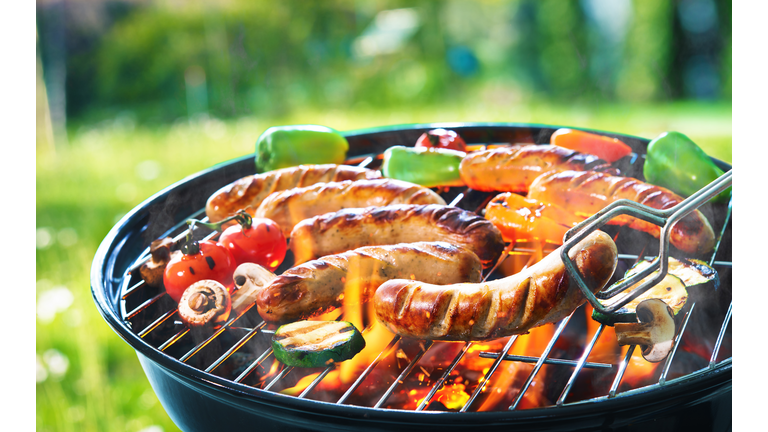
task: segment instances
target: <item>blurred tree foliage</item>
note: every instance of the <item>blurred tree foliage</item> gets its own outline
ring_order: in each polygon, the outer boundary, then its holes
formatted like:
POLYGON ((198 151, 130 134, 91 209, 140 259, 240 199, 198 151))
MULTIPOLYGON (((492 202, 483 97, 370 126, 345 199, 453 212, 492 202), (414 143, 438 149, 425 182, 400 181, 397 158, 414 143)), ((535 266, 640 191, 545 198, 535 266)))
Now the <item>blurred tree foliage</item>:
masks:
POLYGON ((361 107, 394 108, 401 104, 438 104, 489 96, 514 100, 535 97, 571 102, 648 101, 687 98, 730 99, 731 4, 724 0, 606 0, 533 0, 472 2, 427 0, 325 1, 286 0, 279 2, 228 1, 187 4, 171 2, 130 2, 113 0, 100 3, 71 2, 64 15, 48 13, 46 4, 38 3, 38 26, 45 42, 45 30, 64 20, 66 41, 42 46, 44 68, 55 50, 65 48, 67 111, 70 118, 84 119, 114 116, 118 111, 133 111, 140 121, 166 122, 195 113, 190 104, 195 97, 209 115, 220 117, 285 113, 306 105, 345 110, 361 107), (380 11, 411 7, 418 17, 416 30, 395 50, 369 55, 360 51, 361 37, 382 22, 380 11), (684 24, 705 15, 714 10, 715 23, 703 29, 684 24), (88 7, 94 19, 83 20, 83 7, 88 7))
POLYGON ((671 97, 672 93, 669 85, 670 65, 672 43, 671 36, 673 21, 674 4, 666 0, 647 0, 634 3, 634 17, 635 24, 629 29, 626 45, 627 55, 619 79, 618 90, 619 96, 631 100, 651 100, 663 97, 671 97))

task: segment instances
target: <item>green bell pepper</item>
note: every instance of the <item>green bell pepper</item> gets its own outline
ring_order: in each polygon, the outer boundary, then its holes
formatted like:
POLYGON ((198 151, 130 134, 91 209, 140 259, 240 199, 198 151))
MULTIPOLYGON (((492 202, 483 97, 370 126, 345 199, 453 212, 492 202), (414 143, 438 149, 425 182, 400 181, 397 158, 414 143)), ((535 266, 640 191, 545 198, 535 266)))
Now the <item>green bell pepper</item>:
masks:
POLYGON ((460 186, 464 185, 459 172, 459 166, 466 153, 454 150, 435 148, 394 146, 387 149, 383 155, 382 174, 386 177, 406 181, 427 187, 446 186, 460 186))
MULTIPOLYGON (((643 172, 646 179, 649 183, 667 188, 685 197, 690 196, 722 175, 724 171, 715 165, 707 154, 689 138, 680 132, 665 132, 650 142, 648 146, 643 172)), ((727 203, 731 194, 731 187, 711 200, 717 203, 727 203)))
POLYGON ((314 125, 292 125, 272 127, 268 128, 257 140, 255 162, 257 172, 263 172, 305 164, 340 164, 345 161, 349 145, 346 138, 333 129, 324 126, 314 125))

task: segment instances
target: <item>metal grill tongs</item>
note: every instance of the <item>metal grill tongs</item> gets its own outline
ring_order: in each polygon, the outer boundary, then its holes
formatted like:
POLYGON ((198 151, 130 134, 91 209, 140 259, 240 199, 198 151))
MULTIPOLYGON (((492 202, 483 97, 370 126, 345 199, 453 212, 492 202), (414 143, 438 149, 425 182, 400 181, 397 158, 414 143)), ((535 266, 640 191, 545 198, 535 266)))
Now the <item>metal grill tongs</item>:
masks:
POLYGON ((674 224, 732 185, 732 169, 727 172, 674 207, 664 210, 659 210, 625 199, 615 201, 566 232, 560 255, 570 276, 576 281, 584 296, 597 311, 606 314, 612 314, 629 302, 641 295, 664 279, 668 271, 669 237, 674 224), (572 247, 592 232, 604 225, 610 220, 618 215, 628 215, 636 217, 661 227, 659 255, 651 261, 651 265, 630 277, 618 281, 606 289, 594 295, 587 286, 568 254, 572 247), (655 277, 643 283, 618 300, 604 304, 597 299, 607 300, 616 296, 657 270, 659 270, 655 277))

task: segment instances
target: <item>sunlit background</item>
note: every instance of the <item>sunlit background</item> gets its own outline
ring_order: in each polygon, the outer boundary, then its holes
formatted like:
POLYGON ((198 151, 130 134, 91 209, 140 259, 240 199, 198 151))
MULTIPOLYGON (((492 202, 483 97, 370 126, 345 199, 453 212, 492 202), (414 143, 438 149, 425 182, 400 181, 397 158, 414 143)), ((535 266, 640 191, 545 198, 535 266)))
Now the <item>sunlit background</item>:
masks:
POLYGON ((711 0, 357 1, 149 1, 37 0, 36 266, 37 298, 36 380, 37 431, 105 431, 156 432, 177 430, 160 405, 131 348, 112 332, 97 312, 90 295, 88 273, 97 246, 115 222, 153 193, 205 167, 253 152, 256 137, 270 125, 312 123, 348 130, 384 125, 436 122, 526 122, 591 128, 652 138, 667 130, 683 131, 713 156, 730 163, 731 157, 731 1, 711 0))

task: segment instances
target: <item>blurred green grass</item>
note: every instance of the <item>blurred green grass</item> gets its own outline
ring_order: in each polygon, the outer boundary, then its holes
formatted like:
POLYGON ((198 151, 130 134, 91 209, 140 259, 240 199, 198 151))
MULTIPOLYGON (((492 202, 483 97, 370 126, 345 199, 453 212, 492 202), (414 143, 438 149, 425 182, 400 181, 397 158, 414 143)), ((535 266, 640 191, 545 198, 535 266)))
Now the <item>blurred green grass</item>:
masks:
POLYGON ((496 102, 483 101, 430 107, 407 107, 394 111, 370 109, 351 112, 308 110, 285 117, 243 119, 223 121, 213 119, 190 122, 182 119, 171 125, 147 127, 136 125, 128 114, 97 124, 71 126, 69 144, 55 149, 38 148, 36 163, 37 236, 36 269, 38 308, 36 343, 38 371, 36 423, 38 431, 106 431, 153 432, 177 430, 159 403, 143 373, 133 350, 111 330, 98 313, 91 297, 89 285, 90 265, 98 245, 114 223, 132 208, 159 190, 197 171, 251 152, 257 136, 269 126, 284 124, 317 123, 344 130, 399 124, 439 122, 522 122, 590 128, 652 138, 667 130, 676 130, 687 134, 712 156, 727 162, 732 160, 731 131, 731 103, 680 103, 657 105, 554 106, 545 102, 518 104, 506 101, 502 93, 496 102), (44 312, 52 308, 58 312, 51 320, 44 312), (65 293, 53 302, 51 292, 65 293))

